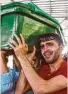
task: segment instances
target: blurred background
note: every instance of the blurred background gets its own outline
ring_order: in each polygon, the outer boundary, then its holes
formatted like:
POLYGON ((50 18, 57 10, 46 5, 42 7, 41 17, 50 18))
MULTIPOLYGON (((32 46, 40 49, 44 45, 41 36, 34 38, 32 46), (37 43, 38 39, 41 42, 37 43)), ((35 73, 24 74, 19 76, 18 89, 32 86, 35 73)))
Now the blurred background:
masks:
MULTIPOLYGON (((58 20, 63 30, 63 32, 65 39, 67 43, 66 45, 63 53, 65 53, 67 51, 68 53, 68 0, 0 0, 0 6, 6 4, 10 3, 11 2, 23 2, 21 3, 26 2, 24 3, 29 2, 33 2, 34 3, 41 8, 41 9, 49 14, 58 20)), ((12 62, 12 57, 11 60, 12 62)))

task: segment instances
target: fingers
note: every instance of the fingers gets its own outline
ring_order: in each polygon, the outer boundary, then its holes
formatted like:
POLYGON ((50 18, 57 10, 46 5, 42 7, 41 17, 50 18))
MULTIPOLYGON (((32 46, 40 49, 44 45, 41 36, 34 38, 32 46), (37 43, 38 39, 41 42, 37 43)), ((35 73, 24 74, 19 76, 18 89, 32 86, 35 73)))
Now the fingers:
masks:
POLYGON ((36 51, 36 50, 35 46, 33 46, 33 50, 32 55, 34 58, 36 51))
POLYGON ((14 50, 16 48, 11 44, 8 45, 14 50))
POLYGON ((36 62, 33 61, 32 64, 33 67, 36 67, 37 66, 36 62))
POLYGON ((23 45, 25 45, 25 41, 23 35, 21 33, 20 35, 23 45))
POLYGON ((10 42, 9 46, 14 50, 16 46, 17 48, 18 44, 11 38, 10 37, 10 42))
POLYGON ((18 45, 11 37, 10 39, 10 43, 14 45, 14 46, 18 46, 18 45))
POLYGON ((4 54, 3 55, 7 54, 7 51, 5 50, 0 50, 0 54, 4 54))
POLYGON ((35 57, 36 49, 34 45, 33 47, 33 52, 31 54, 31 59, 33 59, 35 57))
POLYGON ((14 35, 16 39, 18 41, 16 42, 14 40, 10 38, 10 43, 13 43, 13 45, 18 46, 19 43, 20 45, 21 43, 21 41, 19 37, 15 34, 14 35), (19 42, 18 43, 18 44, 16 43, 19 42))
POLYGON ((19 43, 20 45, 22 40, 23 45, 25 45, 26 44, 24 38, 22 34, 20 34, 21 39, 15 34, 16 35, 14 35, 18 43, 18 44, 12 39, 10 39, 10 43, 13 43, 16 47, 19 43))
MULTIPOLYGON (((22 45, 21 40, 16 34, 14 35, 17 41, 18 42, 14 41, 11 37, 10 40, 10 44, 9 44, 12 49, 16 49, 14 48, 18 46, 18 43, 20 45, 21 43, 22 45)), ((24 40, 24 38, 22 38, 22 34, 21 36, 22 40, 24 40)))
POLYGON ((28 47, 26 43, 25 42, 24 38, 22 34, 20 34, 20 39, 16 34, 14 35, 17 41, 17 42, 11 38, 10 41, 10 42, 9 46, 13 49, 15 49, 17 47, 22 45, 22 47, 26 47, 25 48, 28 52, 28 47))
POLYGON ((19 37, 15 34, 16 35, 14 35, 19 45, 20 43, 21 45, 21 41, 19 37))

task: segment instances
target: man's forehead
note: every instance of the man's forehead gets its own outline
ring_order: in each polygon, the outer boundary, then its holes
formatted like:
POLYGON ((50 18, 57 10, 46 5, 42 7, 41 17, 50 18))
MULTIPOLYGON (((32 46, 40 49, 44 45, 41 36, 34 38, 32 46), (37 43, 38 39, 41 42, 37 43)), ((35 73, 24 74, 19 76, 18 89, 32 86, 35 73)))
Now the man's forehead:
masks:
POLYGON ((40 41, 46 41, 53 40, 55 38, 52 36, 48 37, 46 37, 40 38, 40 41))
POLYGON ((46 41, 42 41, 41 40, 40 45, 50 43, 56 43, 56 41, 54 40, 50 40, 46 41))

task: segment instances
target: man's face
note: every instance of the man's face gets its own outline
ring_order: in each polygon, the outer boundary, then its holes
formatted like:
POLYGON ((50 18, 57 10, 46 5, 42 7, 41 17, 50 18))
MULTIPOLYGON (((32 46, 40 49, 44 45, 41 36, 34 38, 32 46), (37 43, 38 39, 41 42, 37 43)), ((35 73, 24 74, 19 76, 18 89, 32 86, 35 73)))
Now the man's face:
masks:
POLYGON ((58 58, 60 54, 60 47, 58 43, 54 40, 50 40, 50 41, 41 42, 40 44, 41 50, 41 52, 46 62, 46 63, 51 64, 55 62, 58 58))

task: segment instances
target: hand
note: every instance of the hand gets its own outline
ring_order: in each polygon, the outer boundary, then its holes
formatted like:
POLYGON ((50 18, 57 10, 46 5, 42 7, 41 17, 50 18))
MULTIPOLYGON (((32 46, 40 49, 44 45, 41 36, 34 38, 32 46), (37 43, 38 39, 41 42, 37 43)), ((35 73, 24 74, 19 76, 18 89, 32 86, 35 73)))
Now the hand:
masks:
POLYGON ((31 63, 34 59, 35 57, 36 49, 34 45, 33 47, 33 51, 32 52, 27 54, 27 57, 31 63))
POLYGON ((29 61, 33 67, 36 67, 36 62, 33 61, 34 58, 35 58, 35 52, 36 52, 36 49, 35 46, 33 47, 33 52, 28 54, 27 53, 28 52, 28 47, 27 44, 25 43, 23 36, 20 34, 21 39, 17 35, 15 35, 17 42, 12 39, 10 40, 10 44, 9 44, 10 46, 14 51, 17 58, 22 57, 23 55, 26 55, 29 61), (17 43, 18 42, 18 43, 17 43))
POLYGON ((0 50, 0 55, 1 57, 5 57, 6 58, 8 52, 5 50, 0 50))
MULTIPOLYGON (((1 68, 3 66, 4 67, 5 66, 6 68, 8 60, 7 55, 7 51, 5 50, 0 50, 0 60, 1 68)), ((3 69, 4 69, 4 68, 3 67, 3 69)))
POLYGON ((37 67, 36 56, 35 58, 36 49, 34 45, 33 47, 33 52, 29 53, 27 56, 27 57, 30 62, 30 63, 35 70, 37 67))
POLYGON ((23 35, 21 35, 21 33, 19 38, 15 33, 15 37, 17 41, 17 42, 12 39, 10 39, 10 45, 9 43, 10 46, 14 51, 17 58, 21 57, 22 56, 27 54, 28 50, 28 46, 25 42, 23 35))

